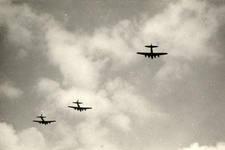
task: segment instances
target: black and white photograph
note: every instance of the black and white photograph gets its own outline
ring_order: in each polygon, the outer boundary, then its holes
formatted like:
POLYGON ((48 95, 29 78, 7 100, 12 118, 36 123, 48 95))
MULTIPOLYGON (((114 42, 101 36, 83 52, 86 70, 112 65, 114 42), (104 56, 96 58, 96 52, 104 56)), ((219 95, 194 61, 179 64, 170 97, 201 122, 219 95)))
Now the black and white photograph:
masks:
POLYGON ((225 150, 225 0, 0 0, 0 150, 225 150))

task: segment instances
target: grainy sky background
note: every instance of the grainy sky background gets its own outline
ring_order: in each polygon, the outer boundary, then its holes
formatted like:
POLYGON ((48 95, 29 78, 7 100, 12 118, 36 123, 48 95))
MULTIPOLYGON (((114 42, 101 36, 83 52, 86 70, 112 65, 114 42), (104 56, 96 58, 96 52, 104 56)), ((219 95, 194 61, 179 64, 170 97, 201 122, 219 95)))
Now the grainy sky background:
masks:
POLYGON ((10 149, 17 150, 31 149, 42 150, 97 150, 101 149, 110 150, 225 150, 225 80, 224 53, 225 33, 225 1, 220 0, 210 1, 184 0, 167 1, 143 0, 95 0, 91 1, 85 0, 15 0, 11 1, 1 0, 0 7, 0 150, 6 150, 10 149), (152 60, 136 54, 139 51, 149 51, 144 46, 152 43, 159 46, 155 52, 168 52, 168 55, 152 60), (83 102, 85 106, 90 106, 94 109, 81 113, 68 108, 68 106, 78 99, 83 102), (41 113, 47 116, 47 119, 56 119, 57 122, 46 126, 31 122, 41 113))

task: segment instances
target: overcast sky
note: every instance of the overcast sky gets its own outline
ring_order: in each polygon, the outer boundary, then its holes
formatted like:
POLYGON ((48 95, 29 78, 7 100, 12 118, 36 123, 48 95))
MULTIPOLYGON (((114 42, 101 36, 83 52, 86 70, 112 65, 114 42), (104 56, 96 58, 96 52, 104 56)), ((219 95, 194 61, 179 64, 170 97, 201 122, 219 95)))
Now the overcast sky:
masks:
POLYGON ((95 0, 91 1, 85 0, 0 0, 0 150, 12 150, 97 150, 101 149, 108 150, 225 150, 225 144, 225 62, 224 58, 225 28, 225 1, 169 0, 165 1, 147 0, 95 0), (159 46, 153 51, 158 52, 166 52, 169 54, 153 60, 137 54, 135 52, 149 52, 144 46, 151 44, 159 46), (83 106, 92 106, 91 110, 80 112, 66 107, 78 99, 83 102, 83 106), (57 122, 45 126, 31 121, 41 114, 46 115, 49 120, 53 119, 57 122))

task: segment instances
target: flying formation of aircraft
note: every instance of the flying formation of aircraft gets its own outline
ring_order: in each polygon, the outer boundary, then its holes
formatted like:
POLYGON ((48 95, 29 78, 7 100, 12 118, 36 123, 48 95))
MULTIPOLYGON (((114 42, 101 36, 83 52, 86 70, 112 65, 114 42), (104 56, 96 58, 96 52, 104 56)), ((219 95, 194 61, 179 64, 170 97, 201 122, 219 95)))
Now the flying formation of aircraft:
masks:
POLYGON ((144 55, 146 57, 147 55, 149 59, 151 56, 151 59, 156 58, 157 55, 159 57, 161 55, 165 55, 168 53, 155 53, 153 52, 153 48, 159 47, 157 46, 153 46, 152 44, 148 46, 144 46, 150 48, 150 52, 137 52, 137 54, 144 55))
POLYGON ((86 112, 86 109, 93 109, 90 107, 82 107, 78 104, 82 104, 83 103, 78 101, 80 100, 75 101, 77 102, 72 102, 77 104, 77 108, 76 106, 69 106, 67 107, 72 108, 76 110, 81 112, 81 111, 85 110, 86 112))
MULTIPOLYGON (((77 104, 77 108, 76 106, 69 106, 67 107, 72 108, 81 112, 81 111, 85 110, 86 111, 88 109, 92 109, 92 107, 82 107, 79 105, 83 103, 78 101, 80 100, 75 101, 77 102, 72 102, 77 104)), ((44 125, 51 124, 53 122, 57 122, 55 120, 51 120, 47 121, 42 118, 46 118, 46 116, 43 116, 41 113, 41 116, 37 116, 37 118, 41 118, 41 120, 33 120, 33 122, 37 122, 41 124, 46 124, 44 125)))
MULTIPOLYGON (((144 55, 146 57, 147 55, 149 59, 151 56, 151 59, 156 58, 157 55, 159 57, 161 55, 165 55, 168 53, 155 53, 153 52, 153 48, 155 48, 159 46, 155 46, 151 44, 152 45, 147 46, 149 45, 145 46, 146 47, 150 48, 150 52, 137 52, 137 54, 144 55)), ((92 109, 92 107, 82 107, 79 105, 83 103, 78 101, 80 100, 75 101, 77 102, 72 102, 78 105, 76 106, 69 106, 67 107, 72 108, 76 110, 81 112, 81 111, 85 110, 86 111, 88 109, 92 109)), ((46 116, 42 116, 42 113, 41 116, 37 116, 37 118, 41 118, 41 121, 35 120, 33 120, 33 122, 37 122, 41 124, 46 124, 44 125, 51 124, 53 122, 57 122, 54 120, 46 121, 42 118, 46 118, 46 116)))
POLYGON ((57 122, 55 120, 47 121, 46 121, 42 118, 46 118, 46 116, 42 116, 42 113, 41 116, 37 116, 37 118, 41 118, 41 121, 37 120, 33 120, 33 122, 37 122, 41 124, 46 124, 44 125, 51 124, 53 122, 57 122))

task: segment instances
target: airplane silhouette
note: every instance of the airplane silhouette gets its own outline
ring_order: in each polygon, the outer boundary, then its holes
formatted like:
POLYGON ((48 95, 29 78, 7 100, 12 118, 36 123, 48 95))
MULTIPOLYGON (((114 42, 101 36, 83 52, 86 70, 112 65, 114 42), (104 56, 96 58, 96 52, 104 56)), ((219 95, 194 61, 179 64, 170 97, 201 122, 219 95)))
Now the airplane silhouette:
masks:
POLYGON ((81 101, 80 103, 78 99, 76 102, 72 102, 77 104, 77 107, 73 106, 69 106, 67 107, 72 108, 76 110, 81 112, 81 111, 85 110, 86 112, 86 109, 93 109, 90 107, 82 107, 78 104, 83 104, 81 101))
POLYGON ((46 124, 44 125, 51 124, 53 122, 57 122, 55 120, 47 121, 46 121, 42 118, 46 118, 46 116, 42 116, 42 113, 41 116, 37 116, 37 118, 41 118, 41 121, 35 120, 33 120, 33 122, 37 122, 41 124, 46 124))
POLYGON ((144 57, 148 56, 149 59, 151 57, 152 60, 154 56, 155 59, 157 55, 159 57, 161 55, 165 55, 168 53, 155 53, 153 52, 153 48, 159 47, 157 46, 153 46, 152 44, 148 46, 144 46, 150 48, 150 52, 149 53, 147 52, 137 52, 137 54, 144 55, 146 56, 144 57))

